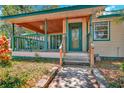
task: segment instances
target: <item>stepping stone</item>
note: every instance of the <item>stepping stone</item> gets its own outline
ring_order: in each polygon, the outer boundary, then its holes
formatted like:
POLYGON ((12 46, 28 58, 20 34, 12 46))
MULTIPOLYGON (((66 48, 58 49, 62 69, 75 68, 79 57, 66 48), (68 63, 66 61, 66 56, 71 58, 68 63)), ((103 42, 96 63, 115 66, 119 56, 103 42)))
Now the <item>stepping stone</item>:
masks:
POLYGON ((89 88, 98 87, 98 86, 96 82, 96 78, 95 80, 94 77, 91 72, 91 71, 92 70, 87 67, 82 67, 84 66, 80 67, 82 66, 78 67, 67 66, 62 68, 61 68, 54 80, 54 81, 58 83, 53 83, 54 88, 55 87, 64 88, 80 88, 84 87, 85 88, 89 88))

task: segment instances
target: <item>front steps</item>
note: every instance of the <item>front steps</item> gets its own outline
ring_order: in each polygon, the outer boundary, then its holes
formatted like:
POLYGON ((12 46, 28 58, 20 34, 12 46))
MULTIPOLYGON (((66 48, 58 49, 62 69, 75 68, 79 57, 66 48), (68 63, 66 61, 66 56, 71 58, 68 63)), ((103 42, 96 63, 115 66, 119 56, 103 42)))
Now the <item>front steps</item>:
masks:
POLYGON ((89 53, 66 53, 66 54, 63 59, 63 62, 66 66, 66 64, 69 65, 67 64, 72 65, 70 64, 78 65, 79 64, 80 65, 89 64, 89 53))

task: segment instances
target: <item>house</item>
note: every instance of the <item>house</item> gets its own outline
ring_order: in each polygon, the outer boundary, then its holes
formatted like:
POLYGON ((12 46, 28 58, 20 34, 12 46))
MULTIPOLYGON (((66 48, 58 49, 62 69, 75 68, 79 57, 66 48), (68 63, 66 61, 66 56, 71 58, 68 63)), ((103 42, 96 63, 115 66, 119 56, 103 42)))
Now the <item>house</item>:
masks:
POLYGON ((9 16, 1 16, 0 19, 1 22, 6 22, 12 24, 13 28, 13 35, 12 42, 13 56, 23 56, 34 57, 36 52, 42 57, 55 58, 64 58, 64 62, 78 62, 87 63, 91 62, 91 64, 94 63, 94 54, 98 54, 102 57, 107 58, 123 58, 124 56, 124 27, 124 23, 119 23, 117 24, 114 20, 119 16, 113 15, 104 15, 98 16, 97 13, 103 10, 106 6, 102 5, 78 5, 76 6, 71 6, 62 8, 58 8, 49 10, 45 10, 36 12, 21 14, 9 16), (15 28, 14 30, 14 25, 17 25, 41 34, 41 36, 39 35, 35 35, 29 36, 25 35, 21 36, 17 36, 14 34, 15 28), (62 55, 64 56, 60 56, 60 53, 64 54, 62 55), (59 48, 61 48, 61 51, 59 51, 59 48), (24 46, 26 43, 27 47, 24 46), (35 51, 36 49, 37 47, 37 51, 35 51))

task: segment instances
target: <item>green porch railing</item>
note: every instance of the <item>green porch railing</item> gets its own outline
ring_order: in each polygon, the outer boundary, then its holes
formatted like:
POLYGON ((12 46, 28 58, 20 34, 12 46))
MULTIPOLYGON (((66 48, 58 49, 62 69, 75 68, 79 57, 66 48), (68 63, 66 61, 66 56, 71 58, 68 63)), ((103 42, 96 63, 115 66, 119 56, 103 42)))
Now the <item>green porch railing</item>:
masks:
POLYGON ((56 51, 60 49, 59 48, 62 42, 62 34, 58 34, 54 35, 56 34, 51 34, 50 37, 50 43, 49 47, 50 45, 50 50, 56 51))
MULTIPOLYGON (((45 35, 41 34, 43 35, 38 35, 34 36, 36 35, 32 36, 33 35, 29 36, 25 36, 27 35, 21 36, 14 36, 14 51, 44 51, 45 47, 45 41, 46 43, 45 39, 45 35)), ((62 41, 62 34, 51 34, 49 35, 48 36, 48 50, 46 51, 58 51, 59 49, 59 47, 62 41)))
POLYGON ((15 40, 14 45, 14 51, 39 51, 44 49, 44 41, 42 40, 39 39, 41 38, 36 38, 30 37, 32 38, 23 37, 19 37, 15 36, 14 39, 15 40))

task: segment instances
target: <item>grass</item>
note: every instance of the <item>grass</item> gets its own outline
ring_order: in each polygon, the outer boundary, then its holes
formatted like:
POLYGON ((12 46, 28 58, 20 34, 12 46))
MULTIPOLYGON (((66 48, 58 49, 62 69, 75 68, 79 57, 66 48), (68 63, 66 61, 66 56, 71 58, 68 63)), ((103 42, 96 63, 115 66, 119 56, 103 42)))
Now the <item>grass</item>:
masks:
POLYGON ((123 63, 124 63, 124 61, 104 61, 100 62, 96 62, 96 67, 99 68, 102 73, 108 82, 111 88, 112 87, 124 87, 124 72, 121 68, 123 63))
POLYGON ((45 75, 49 76, 51 72, 50 71, 52 68, 53 67, 57 66, 56 62, 51 62, 50 60, 48 61, 49 60, 46 61, 44 60, 36 62, 37 61, 29 60, 23 60, 25 61, 19 60, 12 60, 14 61, 10 61, 12 62, 12 66, 8 67, 4 67, 0 66, 0 87, 16 87, 27 88, 34 87, 37 81, 42 78, 43 75, 45 75))

